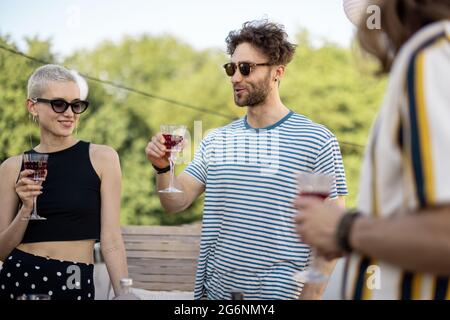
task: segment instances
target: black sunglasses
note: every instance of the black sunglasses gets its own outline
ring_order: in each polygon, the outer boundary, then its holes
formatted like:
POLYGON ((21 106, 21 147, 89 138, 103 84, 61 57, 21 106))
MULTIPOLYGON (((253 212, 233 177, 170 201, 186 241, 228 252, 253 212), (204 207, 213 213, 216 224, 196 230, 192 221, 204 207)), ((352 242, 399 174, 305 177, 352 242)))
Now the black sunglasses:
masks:
POLYGON ((232 62, 230 62, 223 65, 223 67, 227 75, 231 77, 234 75, 238 67, 242 76, 248 76, 253 68, 257 66, 269 66, 272 64, 268 63, 260 63, 240 62, 236 63, 232 62))
POLYGON ((31 98, 30 100, 34 103, 40 102, 43 103, 49 103, 51 106, 54 112, 59 113, 64 113, 69 107, 70 106, 74 114, 80 114, 84 112, 88 107, 90 102, 81 100, 76 100, 70 103, 62 99, 55 99, 51 100, 40 98, 31 98))

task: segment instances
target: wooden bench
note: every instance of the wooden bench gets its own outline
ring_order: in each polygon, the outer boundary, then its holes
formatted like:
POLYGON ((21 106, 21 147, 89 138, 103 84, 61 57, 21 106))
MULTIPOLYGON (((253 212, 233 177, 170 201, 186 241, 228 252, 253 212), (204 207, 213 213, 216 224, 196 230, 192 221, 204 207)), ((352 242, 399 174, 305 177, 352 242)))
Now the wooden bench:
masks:
POLYGON ((172 226, 123 226, 122 230, 127 256, 129 275, 133 280, 133 287, 154 291, 194 291, 195 276, 200 243, 201 224, 192 224, 194 225, 172 226))

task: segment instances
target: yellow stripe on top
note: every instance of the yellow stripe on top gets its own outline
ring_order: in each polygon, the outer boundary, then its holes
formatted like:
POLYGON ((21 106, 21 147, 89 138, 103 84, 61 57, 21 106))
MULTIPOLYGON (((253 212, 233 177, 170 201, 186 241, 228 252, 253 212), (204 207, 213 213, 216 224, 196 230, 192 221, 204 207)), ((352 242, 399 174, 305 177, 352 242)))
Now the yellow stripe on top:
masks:
POLYGON ((427 112, 425 95, 424 90, 425 83, 424 74, 424 68, 425 56, 424 51, 418 54, 416 61, 416 69, 415 82, 417 117, 418 126, 420 138, 421 162, 422 162, 425 188, 426 201, 427 205, 432 205, 436 203, 436 198, 434 185, 433 164, 431 146, 431 142, 427 112))
POLYGON ((446 295, 445 300, 449 300, 450 302, 450 280, 449 278, 448 284, 447 291, 446 295))
POLYGON ((419 273, 415 273, 413 276, 412 285, 412 294, 411 299, 414 300, 421 300, 422 298, 422 292, 423 278, 423 274, 419 273))
MULTIPOLYGON (((362 298, 362 300, 371 300, 372 298, 374 288, 369 288, 369 276, 372 276, 372 274, 368 273, 368 271, 366 268, 365 272, 363 289, 362 298)), ((371 260, 369 266, 377 264, 375 260, 371 260)), ((374 276, 381 276, 378 274, 374 276)))

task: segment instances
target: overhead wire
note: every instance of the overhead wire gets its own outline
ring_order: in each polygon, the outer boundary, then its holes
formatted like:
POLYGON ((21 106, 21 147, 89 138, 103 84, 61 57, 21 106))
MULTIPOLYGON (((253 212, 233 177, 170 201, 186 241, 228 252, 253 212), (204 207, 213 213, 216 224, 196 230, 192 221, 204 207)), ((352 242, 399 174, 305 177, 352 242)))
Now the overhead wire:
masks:
MULTIPOLYGON (((83 77, 91 81, 107 85, 136 94, 141 95, 145 97, 162 101, 176 106, 185 108, 216 116, 224 118, 231 120, 235 120, 238 118, 228 115, 212 110, 204 108, 187 103, 175 100, 170 98, 164 97, 151 93, 140 90, 120 84, 107 80, 98 78, 84 73, 78 73, 83 77)), ((52 63, 26 54, 22 52, 6 46, 0 44, 0 49, 16 55, 21 56, 27 59, 38 63, 43 65, 52 63)), ((357 143, 343 141, 339 141, 339 145, 344 145, 355 148, 365 148, 365 146, 357 143)))

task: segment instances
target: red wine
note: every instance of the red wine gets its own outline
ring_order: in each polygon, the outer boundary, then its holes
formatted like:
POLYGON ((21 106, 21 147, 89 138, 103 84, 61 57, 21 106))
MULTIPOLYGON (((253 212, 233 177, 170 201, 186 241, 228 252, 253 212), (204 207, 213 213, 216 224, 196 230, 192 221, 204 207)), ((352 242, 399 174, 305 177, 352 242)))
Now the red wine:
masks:
POLYGON ((167 150, 171 150, 174 147, 179 144, 183 141, 183 137, 178 135, 164 134, 163 133, 164 140, 165 138, 165 143, 164 143, 167 150))
POLYGON ((326 200, 324 199, 328 198, 329 194, 325 192, 317 192, 311 191, 313 192, 300 192, 300 196, 304 196, 317 197, 323 200, 326 200))
POLYGON ((44 181, 47 168, 47 161, 24 161, 24 166, 26 170, 34 170, 34 172, 31 178, 32 180, 37 181, 44 181))

